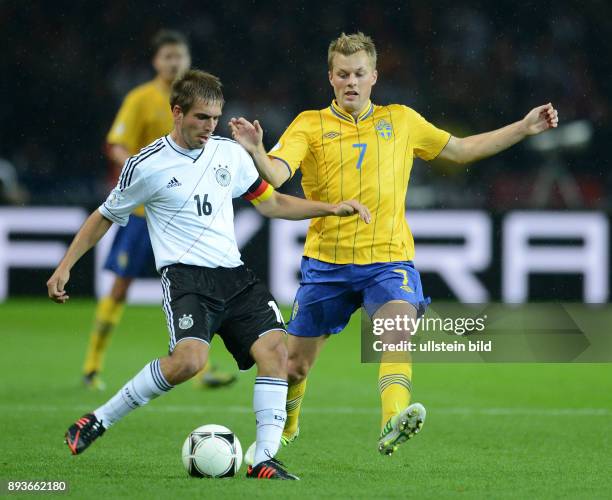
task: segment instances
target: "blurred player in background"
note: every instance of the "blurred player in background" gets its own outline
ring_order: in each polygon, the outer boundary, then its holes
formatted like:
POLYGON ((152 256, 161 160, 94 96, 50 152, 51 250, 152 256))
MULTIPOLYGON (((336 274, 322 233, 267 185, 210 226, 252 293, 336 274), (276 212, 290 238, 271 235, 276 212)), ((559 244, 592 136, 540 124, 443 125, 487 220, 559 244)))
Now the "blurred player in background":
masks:
MULTIPOLYGON (((154 79, 133 89, 125 98, 107 137, 107 154, 117 174, 128 158, 157 138, 170 132, 173 127, 173 118, 169 102, 171 85, 175 78, 190 67, 191 61, 188 41, 179 31, 161 30, 152 39, 152 63, 157 75, 154 79)), ((145 277, 154 266, 153 255, 145 218, 144 207, 140 206, 134 212, 127 226, 118 230, 104 268, 113 272, 115 277, 110 294, 99 301, 83 368, 83 382, 88 388, 103 389, 104 385, 99 376, 111 333, 121 319, 129 287, 135 278, 145 277)), ((212 370, 209 361, 198 380, 206 386, 215 387, 230 385, 236 376, 212 370)), ((117 175, 113 175, 113 183, 116 183, 117 175)))
MULTIPOLYGON (((295 300, 288 332, 289 367, 288 374, 287 418, 283 438, 286 445, 299 434, 298 419, 308 373, 327 338, 342 331, 353 314, 362 304, 371 318, 393 318, 397 315, 414 319, 423 314, 429 301, 424 297, 420 277, 413 264, 414 242, 405 218, 405 198, 414 155, 428 161, 437 157, 463 164, 494 155, 527 137, 557 126, 557 111, 549 104, 534 108, 521 120, 498 130, 464 138, 457 138, 431 124, 413 109, 403 105, 377 106, 370 101, 371 90, 377 80, 375 45, 369 36, 359 33, 341 36, 330 44, 328 55, 329 81, 334 90, 335 100, 325 109, 302 112, 291 124, 271 151, 266 154, 262 141, 263 132, 257 120, 252 124, 242 118, 229 122, 234 136, 253 156, 263 178, 276 187, 283 185, 300 167, 305 198, 333 203, 345 198, 354 198, 370 207, 373 222, 367 226, 357 219, 313 219, 308 230, 302 263, 302 281, 295 300)), ((412 385, 412 367, 409 355, 386 354, 382 355, 378 383, 382 408, 381 432, 377 446, 381 454, 391 455, 399 445, 415 435, 425 422, 425 408, 419 403, 410 404, 412 385)), ((407 330, 390 332, 391 342, 398 342, 411 333, 407 330)))
POLYGON ((30 199, 30 193, 21 185, 19 181, 16 167, 11 162, 4 158, 0 157, 0 205, 17 205, 26 204, 30 199))

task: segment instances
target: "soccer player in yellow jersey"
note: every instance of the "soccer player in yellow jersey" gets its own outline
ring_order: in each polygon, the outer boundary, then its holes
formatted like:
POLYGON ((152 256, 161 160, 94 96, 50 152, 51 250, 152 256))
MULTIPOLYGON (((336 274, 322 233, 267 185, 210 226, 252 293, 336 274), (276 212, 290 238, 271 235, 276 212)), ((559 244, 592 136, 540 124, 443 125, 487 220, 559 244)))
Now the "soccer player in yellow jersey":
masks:
MULTIPOLYGON (((174 125, 170 104, 170 87, 176 77, 187 70, 191 63, 189 47, 186 39, 181 33, 162 29, 152 40, 152 62, 156 75, 154 79, 135 88, 126 96, 107 136, 107 154, 113 165, 120 169, 126 160, 159 137, 169 133, 174 125)), ((143 206, 137 208, 126 227, 119 228, 104 267, 116 275, 109 295, 99 301, 83 368, 83 381, 87 387, 101 389, 105 386, 99 376, 112 329, 118 324, 122 315, 128 290, 134 278, 146 276, 149 269, 154 269, 153 255, 145 218, 143 206)), ((236 376, 211 370, 208 364, 199 380, 205 385, 215 387, 231 384, 236 376)), ((112 180, 116 182, 117 174, 112 180)))
MULTIPOLYGON (((418 272, 413 265, 414 243, 405 215, 405 199, 414 156, 430 161, 437 157, 463 164, 493 155, 532 135, 557 126, 558 114, 551 104, 536 107, 521 120, 497 130, 460 139, 434 126, 413 109, 403 105, 375 105, 369 99, 377 79, 375 46, 370 37, 358 33, 341 36, 330 44, 328 54, 328 77, 336 98, 325 109, 302 112, 292 123, 269 154, 263 149, 261 125, 256 121, 251 124, 243 118, 231 120, 233 135, 253 156, 263 178, 278 188, 301 168, 303 190, 307 198, 333 203, 346 198, 356 198, 370 209, 372 216, 370 225, 356 219, 326 218, 313 219, 308 230, 302 263, 302 278, 288 328, 289 372, 288 414, 283 437, 286 444, 298 435, 298 416, 306 385, 306 377, 326 339, 343 330, 352 314, 362 305, 372 318, 393 318, 398 314, 412 318, 422 315, 427 305, 418 272)), ((380 453, 389 455, 421 429, 426 415, 424 407, 418 403, 410 404, 412 369, 409 356, 386 353, 381 360, 378 383, 382 405, 381 433, 378 443, 380 453)), ((410 331, 389 332, 406 336, 410 331)))

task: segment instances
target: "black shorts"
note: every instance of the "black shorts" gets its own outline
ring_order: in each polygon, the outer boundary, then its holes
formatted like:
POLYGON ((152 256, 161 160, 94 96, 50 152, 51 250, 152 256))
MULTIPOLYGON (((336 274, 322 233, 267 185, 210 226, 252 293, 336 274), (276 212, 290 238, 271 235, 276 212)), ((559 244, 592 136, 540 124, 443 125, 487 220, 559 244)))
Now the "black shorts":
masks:
POLYGON ((166 315, 170 335, 169 350, 171 354, 179 341, 187 339, 196 339, 209 344, 215 333, 219 334, 228 350, 233 355, 241 371, 249 368, 255 363, 250 353, 250 348, 259 337, 272 330, 285 330, 285 325, 278 307, 272 295, 251 270, 242 265, 236 268, 209 268, 179 264, 174 264, 164 268, 162 272, 163 308, 166 315))

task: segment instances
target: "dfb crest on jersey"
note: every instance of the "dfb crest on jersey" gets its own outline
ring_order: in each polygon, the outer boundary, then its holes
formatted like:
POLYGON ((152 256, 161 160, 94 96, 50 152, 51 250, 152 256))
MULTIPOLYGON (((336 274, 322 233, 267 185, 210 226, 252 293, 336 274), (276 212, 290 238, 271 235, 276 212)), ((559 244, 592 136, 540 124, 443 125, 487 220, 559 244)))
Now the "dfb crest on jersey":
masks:
POLYGON ((179 328, 185 330, 190 328, 193 326, 194 322, 191 314, 189 315, 185 314, 179 318, 179 328))
POLYGON ((220 164, 217 170, 216 168, 216 172, 215 174, 217 182, 218 182, 221 186, 226 187, 230 184, 231 180, 231 175, 228 169, 223 167, 220 164))
POLYGON ((388 140, 392 137, 393 131, 392 125, 383 118, 376 123, 375 127, 380 137, 386 140, 388 140))

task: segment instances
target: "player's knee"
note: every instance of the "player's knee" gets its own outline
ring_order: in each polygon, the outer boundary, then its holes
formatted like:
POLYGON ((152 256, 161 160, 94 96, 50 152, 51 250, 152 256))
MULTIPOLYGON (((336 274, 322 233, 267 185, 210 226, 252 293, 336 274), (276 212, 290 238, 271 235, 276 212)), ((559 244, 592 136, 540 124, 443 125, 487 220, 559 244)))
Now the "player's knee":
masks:
POLYGON ((290 356, 288 360, 288 381, 292 384, 298 383, 304 380, 307 376, 311 366, 310 362, 306 359, 298 356, 290 356))

